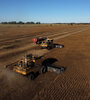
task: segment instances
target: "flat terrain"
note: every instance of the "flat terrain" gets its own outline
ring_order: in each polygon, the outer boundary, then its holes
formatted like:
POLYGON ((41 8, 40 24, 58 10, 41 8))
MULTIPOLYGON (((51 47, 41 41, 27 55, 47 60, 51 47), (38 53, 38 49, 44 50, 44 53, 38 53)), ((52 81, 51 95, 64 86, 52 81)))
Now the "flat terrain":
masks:
POLYGON ((88 25, 58 25, 60 24, 53 25, 55 24, 49 25, 50 24, 46 25, 0 25, 0 100, 89 100, 90 96, 90 45, 90 26, 88 25), (26 54, 27 54, 31 53, 40 55, 44 55, 40 61, 39 63, 48 58, 54 58, 58 60, 53 64, 57 66, 62 66, 66 67, 66 71, 64 73, 60 74, 52 73, 53 72, 48 72, 42 75, 40 75, 33 81, 29 80, 21 75, 17 74, 14 72, 10 70, 5 68, 5 65, 15 62, 26 54), (42 50, 32 43, 32 38, 36 37, 40 37, 38 36, 46 36, 54 39, 55 43, 62 44, 66 47, 62 49, 60 49, 56 48, 48 51, 44 49, 42 50))

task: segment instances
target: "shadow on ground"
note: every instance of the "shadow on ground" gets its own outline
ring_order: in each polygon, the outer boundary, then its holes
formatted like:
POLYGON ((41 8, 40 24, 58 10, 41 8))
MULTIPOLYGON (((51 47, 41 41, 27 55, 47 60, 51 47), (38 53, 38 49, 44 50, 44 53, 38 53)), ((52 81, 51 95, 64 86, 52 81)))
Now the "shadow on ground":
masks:
MULTIPOLYGON (((61 70, 61 74, 62 73, 66 71, 66 67, 62 66, 53 66, 54 63, 58 61, 56 58, 49 58, 45 59, 42 63, 42 68, 44 66, 48 67, 47 66, 52 68, 52 70, 54 69, 57 70, 55 69, 60 70, 61 70)), ((38 75, 41 73, 37 72, 35 76, 35 78, 39 76, 38 75)), ((47 69, 49 68, 46 68, 46 73, 48 70, 47 69)), ((51 70, 51 72, 52 72, 52 71, 51 70)))
POLYGON ((45 59, 42 63, 43 66, 51 65, 57 61, 59 61, 55 58, 49 58, 45 59))

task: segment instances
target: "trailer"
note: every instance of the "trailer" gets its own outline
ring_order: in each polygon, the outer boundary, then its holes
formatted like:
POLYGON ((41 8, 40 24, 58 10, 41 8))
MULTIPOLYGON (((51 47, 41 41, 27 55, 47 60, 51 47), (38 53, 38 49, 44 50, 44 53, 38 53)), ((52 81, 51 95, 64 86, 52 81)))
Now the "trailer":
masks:
POLYGON ((47 71, 54 72, 58 74, 60 74, 64 72, 65 71, 65 67, 61 66, 63 67, 59 67, 50 65, 48 66, 47 67, 47 71))

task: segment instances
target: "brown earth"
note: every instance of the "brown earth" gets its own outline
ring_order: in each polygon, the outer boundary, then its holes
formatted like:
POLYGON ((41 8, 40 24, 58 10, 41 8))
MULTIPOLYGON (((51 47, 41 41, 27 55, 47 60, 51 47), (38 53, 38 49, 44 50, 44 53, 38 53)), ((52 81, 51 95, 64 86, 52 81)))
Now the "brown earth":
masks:
POLYGON ((0 100, 51 100, 89 100, 90 94, 90 87, 89 89, 90 81, 90 67, 89 69, 90 63, 90 26, 84 25, 72 25, 74 26, 68 25, 60 25, 56 24, 58 25, 32 25, 34 26, 28 25, 0 25, 0 100), (40 75, 33 81, 28 80, 27 78, 15 73, 10 70, 5 68, 5 65, 8 64, 12 63, 19 59, 24 55, 30 53, 44 55, 40 62, 48 58, 56 58, 58 61, 54 63, 54 65, 67 67, 66 68, 66 70, 63 74, 59 74, 48 72, 43 75, 40 75), (65 45, 65 48, 61 49, 53 49, 49 51, 44 49, 45 50, 40 50, 37 46, 32 43, 32 38, 37 37, 39 36, 46 36, 50 37, 54 39, 56 43, 63 44, 65 45))

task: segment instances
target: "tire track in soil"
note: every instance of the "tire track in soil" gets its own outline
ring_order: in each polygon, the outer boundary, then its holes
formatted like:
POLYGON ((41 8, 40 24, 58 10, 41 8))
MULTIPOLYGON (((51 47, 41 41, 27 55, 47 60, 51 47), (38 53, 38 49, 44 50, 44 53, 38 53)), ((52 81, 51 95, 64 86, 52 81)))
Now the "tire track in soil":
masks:
MULTIPOLYGON (((76 54, 72 55, 71 53, 68 53, 71 51, 67 52, 66 57, 65 59, 64 57, 64 60, 67 66, 68 64, 69 66, 66 72, 65 73, 65 74, 56 75, 58 76, 54 78, 55 79, 51 81, 49 85, 48 83, 48 86, 43 89, 38 93, 36 95, 33 99, 34 100, 61 100, 59 99, 64 100, 89 100, 89 78, 86 76, 90 74, 88 73, 89 74, 84 73, 84 68, 87 68, 88 64, 86 63, 84 62, 86 62, 88 58, 84 55, 77 53, 79 52, 73 52, 76 54), (77 64, 79 63, 81 62, 81 64, 77 64), (80 57, 77 56, 81 55, 80 56, 80 57), (70 60, 70 61, 68 60, 69 58, 70 60), (80 58, 80 62, 79 60, 80 58)), ((73 50, 75 48, 74 46, 73 50)), ((88 72, 88 69, 87 70, 88 72)))
MULTIPOLYGON (((20 48, 7 51, 5 52, 7 53, 3 52, 4 53, 0 52, 1 54, 0 55, 0 59, 1 59, 7 56, 8 58, 11 54, 11 56, 14 55, 19 54, 21 51, 21 53, 25 53, 26 51, 31 50, 34 48, 35 48, 36 45, 33 43, 28 44, 27 46, 23 48, 23 47, 20 48)), ((76 33, 84 31, 90 29, 88 28, 84 29, 80 29, 79 31, 76 31, 72 33, 66 32, 69 34, 65 34, 57 37, 54 37, 54 40, 57 40, 61 38, 64 38, 73 34, 77 34, 76 33)), ((59 33, 58 33, 56 34, 61 34, 59 33)), ((47 54, 47 51, 46 52, 47 54)))
POLYGON ((72 71, 65 73, 67 74, 66 76, 64 75, 59 75, 53 80, 55 81, 52 81, 50 85, 43 89, 38 93, 37 94, 33 99, 34 100, 47 100, 45 99, 50 100, 61 100, 59 99, 64 100, 89 100, 89 95, 87 94, 89 90, 88 88, 89 86, 87 82, 85 82, 86 78, 85 76, 84 78, 84 75, 80 73, 78 73, 79 72, 74 69, 70 70, 72 71), (73 72, 73 70, 75 70, 76 71, 77 73, 71 73, 73 72), (72 75, 70 74, 74 74, 72 75), (68 75, 68 79, 67 78, 68 75))
MULTIPOLYGON (((58 33, 55 32, 55 33, 47 33, 47 32, 42 33, 42 34, 41 33, 37 33, 42 35, 35 35, 35 34, 32 34, 31 35, 30 34, 25 36, 20 36, 20 37, 18 37, 18 39, 17 38, 13 38, 13 40, 10 38, 10 39, 5 39, 6 40, 0 41, 0 50, 2 52, 3 49, 4 49, 4 51, 6 50, 4 48, 11 48, 11 49, 19 48, 23 46, 21 45, 20 44, 26 44, 29 45, 30 43, 32 43, 32 38, 35 38, 37 36, 37 37, 43 36, 43 35, 46 36, 50 34, 52 35, 52 34, 56 34, 57 35, 58 33), (22 42, 21 40, 23 40, 22 42), (23 37, 23 38, 20 38, 23 37), (29 40, 27 41, 27 40, 29 40), (25 40, 26 40, 26 41, 25 40), (19 43, 19 44, 18 44, 19 43), (13 48, 12 48, 13 47, 13 48)), ((61 33, 62 36, 64 34, 64 32, 63 33, 61 33)), ((74 28, 73 28, 74 29, 74 28)), ((71 30, 71 29, 70 30, 71 30)), ((67 33, 67 32, 66 32, 67 33)))
MULTIPOLYGON (((25 54, 26 52, 26 54, 29 53, 33 53, 33 49, 36 50, 37 50, 38 47, 35 47, 36 45, 32 43, 31 45, 27 45, 27 47, 23 48, 23 47, 16 50, 14 49, 10 51, 10 49, 8 52, 4 53, 3 52, 0 56, 0 60, 4 63, 4 66, 13 62, 17 61, 17 60, 21 58, 19 57, 23 57, 25 54), (13 61, 10 60, 9 62, 7 58, 11 58, 12 60, 13 61), (18 53, 19 55, 17 58, 18 53), (27 52, 30 51, 32 52, 27 52), (6 58, 6 63, 5 61, 6 58), (4 59, 4 60, 3 61, 3 59, 4 59), (8 62, 8 63, 7 64, 7 62, 8 62)), ((56 38, 56 40, 62 38, 67 37, 65 36, 69 36, 67 33, 64 37, 64 35, 62 36, 58 36, 60 37, 56 38)), ((42 55, 48 53, 48 52, 46 49, 45 51, 41 50, 41 53, 43 51, 42 55)), ((79 31, 80 32, 87 30, 89 29, 87 28, 79 31)), ((76 32, 74 34, 78 33, 78 31, 74 31, 76 32)), ((70 35, 73 34, 72 32, 70 35)), ((38 50, 37 53, 38 55, 38 50)))
MULTIPOLYGON (((24 96, 26 97, 24 98, 28 100, 29 98, 31 100, 37 92, 38 90, 38 92, 42 89, 45 84, 43 83, 43 84, 39 81, 41 81, 37 76, 38 79, 33 80, 35 81, 30 81, 29 79, 29 82, 27 78, 26 80, 26 78, 19 75, 15 73, 10 71, 11 70, 6 71, 8 70, 4 70, 4 74, 6 74, 4 78, 5 78, 4 83, 6 81, 7 82, 6 89, 7 90, 8 87, 9 89, 9 91, 4 92, 6 91, 2 91, 2 96, 1 94, 0 100, 6 100, 6 98, 13 100, 21 100, 22 99, 23 100, 24 96), (16 88, 13 88, 12 85, 13 84, 14 86, 14 83, 16 88), (8 74, 11 76, 6 76, 8 74), (30 92, 26 92, 29 91, 30 91, 30 92), (19 81, 20 79, 20 83, 19 81), (40 88, 39 86, 40 84, 40 88), (29 93, 31 92, 31 94, 29 93), (29 87, 26 87, 27 86, 29 87)), ((43 75, 42 77, 42 80, 44 81, 46 80, 43 80, 43 78, 46 78, 47 80, 47 75, 43 75)), ((52 79, 48 79, 47 85, 46 83, 47 86, 48 82, 52 79)), ((3 88, 5 88, 4 86, 3 88)), ((53 77, 53 74, 52 75, 53 77)))
MULTIPOLYGON (((71 91, 73 90, 72 83, 76 86, 73 87, 77 88, 75 87, 79 86, 82 91, 83 91, 83 88, 81 88, 85 86, 80 86, 80 84, 78 83, 78 85, 76 84, 77 82, 80 82, 80 83, 83 82, 84 85, 85 82, 84 81, 79 81, 80 78, 80 80, 85 80, 85 77, 84 79, 82 74, 78 73, 74 73, 76 78, 72 81, 70 81, 74 78, 71 76, 72 75, 67 72, 69 74, 67 74, 69 77, 67 82, 66 84, 67 77, 63 74, 59 76, 56 78, 56 76, 53 78, 55 78, 53 82, 52 80, 53 84, 52 82, 48 88, 46 85, 46 88, 40 91, 38 94, 40 96, 41 100, 42 100, 44 96, 45 98, 50 100, 51 99, 56 100, 54 99, 59 100, 59 96, 62 100, 65 96, 65 98, 70 100, 69 96, 68 98, 67 96, 69 95, 73 96, 74 94, 76 95, 76 100, 77 99, 78 99, 77 97, 79 97, 78 92, 79 94, 79 91, 75 90, 74 91, 76 92, 73 92, 71 91), (78 80, 78 81, 76 81, 78 77, 78 75, 81 75, 82 77, 82 78, 80 77, 78 80), (69 82, 71 86, 70 85, 70 89, 69 87, 68 89, 69 85, 67 87, 67 84, 69 84, 69 82), (69 92, 66 92, 67 88, 69 92), (57 95, 60 94, 61 94, 61 96, 57 95), (62 82, 62 84, 58 84, 60 83, 62 82), (74 93, 77 92, 77 94, 76 94, 74 93), (62 90, 65 89, 65 91, 62 90), (59 79, 59 83, 58 81, 59 79), (65 85, 66 87, 64 87, 65 85), (45 94, 46 92, 46 96, 45 94), (59 88, 60 87, 62 88, 59 88)), ((6 100, 6 98, 15 99, 17 100, 18 99, 23 99, 25 94, 26 98, 27 100, 27 98, 31 99, 32 98, 35 99, 38 98, 35 90, 36 90, 35 88, 39 85, 40 85, 39 83, 36 85, 37 82, 36 81, 34 85, 34 83, 30 83, 29 85, 29 83, 25 82, 26 81, 26 78, 25 81, 24 81, 25 83, 22 85, 17 84, 17 88, 20 87, 18 90, 13 90, 7 94, 7 97, 2 99, 4 100, 4 99, 6 100), (30 92, 27 93, 27 91, 30 89, 29 88, 33 90, 30 91, 34 94, 29 95, 31 94, 29 94, 30 92), (30 84, 33 84, 35 87, 34 89, 31 88, 30 84), (28 85, 29 87, 27 88, 23 86, 25 86, 28 85), (34 98, 33 97, 36 93, 36 97, 34 98), (22 95, 19 95, 20 92, 22 95), (30 96, 31 98, 29 98, 30 96), (20 98, 21 97, 23 98, 20 98)), ((73 72, 74 69, 72 69, 70 73, 73 72)), ((81 100, 84 99, 84 97, 82 97, 81 100)), ((76 72, 77 72, 76 68, 75 71, 76 72)), ((85 100, 87 100, 86 97, 85 98, 85 100)), ((38 81, 38 79, 35 80, 38 81)), ((74 100, 74 98, 70 98, 73 99, 74 100)), ((68 59, 67 57, 66 60, 68 59)), ((19 79, 21 78, 20 76, 19 79)))
MULTIPOLYGON (((13 37, 13 39, 11 39, 11 36, 10 39, 5 39, 0 41, 0 42, 4 43, 3 42, 5 43, 5 40, 7 42, 7 41, 11 40, 11 42, 14 42, 15 39, 17 41, 18 39, 25 39, 25 38, 30 38, 31 36, 33 37, 36 36, 37 33, 34 34, 28 34, 26 36, 21 36, 21 35, 17 37, 16 37, 15 38, 13 37)), ((40 35, 37 35, 39 37, 39 36, 42 36, 45 35, 46 36, 50 34, 52 34, 52 35, 54 34, 55 35, 56 32, 54 31, 54 32, 44 32, 44 33, 43 32, 39 32, 38 34, 40 35), (46 34, 48 34, 46 35, 46 34), (55 32, 55 33, 54 32, 55 32), (41 34, 42 33, 42 34, 41 34)), ((71 28, 71 29, 69 29, 67 28, 67 29, 65 29, 66 31, 60 31, 60 34, 61 32, 67 32, 67 30, 69 31, 70 30, 70 31, 76 28, 71 28)), ((76 27, 78 29, 78 27, 76 27)))
MULTIPOLYGON (((5 39, 5 40, 2 40, 0 41, 0 45, 2 44, 2 45, 5 44, 6 45, 6 44, 11 44, 11 43, 14 43, 15 41, 19 41, 20 42, 21 40, 27 39, 27 40, 29 39, 32 40, 32 38, 35 38, 35 37, 40 37, 40 36, 48 36, 50 34, 50 36, 52 35, 52 36, 54 35, 55 36, 55 35, 58 35, 59 33, 61 33, 62 36, 63 34, 68 33, 67 31, 62 31, 62 32, 44 32, 44 33, 43 32, 42 33, 40 32, 38 33, 39 35, 36 35, 36 34, 27 34, 26 36, 19 36, 12 39, 10 38, 10 39, 5 39), (5 44, 5 43, 7 43, 5 44)), ((73 29, 75 28, 73 28, 68 30, 69 31, 71 32, 72 31, 73 32, 74 31, 73 29)), ((75 31, 76 31, 76 28, 75 31)), ((32 42, 32 41, 29 41, 32 42)), ((1 46, 0 46, 1 49, 1 46)))
MULTIPOLYGON (((25 36, 21 35, 17 35, 19 36, 14 38, 13 36, 13 40, 19 39, 22 38, 20 39, 27 38, 32 36, 36 36, 37 35, 36 31, 35 34, 31 33, 30 35, 30 33, 25 35, 25 36)), ((53 33, 50 31, 41 31, 43 32, 38 32, 39 35, 44 34, 44 35, 48 33, 46 32, 53 33)), ((11 37, 8 39, 4 39, 0 41, 0 42, 4 42, 7 41, 12 40, 11 37)), ((72 29, 74 29, 73 27, 72 29)), ((77 28, 77 27, 76 26, 76 28, 77 28)), ((68 30, 68 29, 67 28, 67 30, 68 30)), ((69 28, 69 30, 70 30, 70 29, 69 28)))

